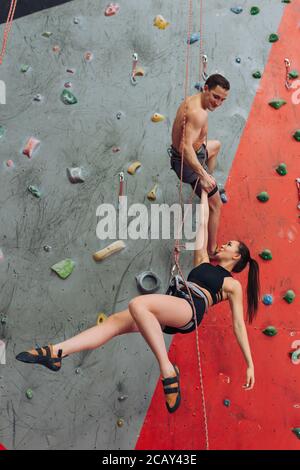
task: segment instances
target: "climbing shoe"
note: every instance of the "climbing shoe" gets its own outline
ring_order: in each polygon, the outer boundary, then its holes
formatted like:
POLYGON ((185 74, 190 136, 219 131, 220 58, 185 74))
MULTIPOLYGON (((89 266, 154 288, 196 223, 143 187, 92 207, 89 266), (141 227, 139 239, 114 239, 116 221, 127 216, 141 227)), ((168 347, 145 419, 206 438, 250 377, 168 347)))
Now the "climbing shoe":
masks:
POLYGON ((162 379, 162 383, 164 390, 164 391, 166 398, 166 406, 169 413, 173 413, 177 410, 180 405, 181 401, 181 397, 179 381, 179 370, 177 366, 173 365, 175 372, 176 372, 176 376, 162 379), (169 386, 175 384, 177 384, 177 386, 171 387, 169 386))
POLYGON ((33 364, 38 364, 43 365, 53 371, 57 371, 61 369, 62 354, 62 350, 60 349, 57 355, 54 354, 53 349, 53 345, 49 344, 48 346, 43 346, 42 348, 38 348, 28 351, 19 353, 16 357, 17 360, 23 362, 33 364))

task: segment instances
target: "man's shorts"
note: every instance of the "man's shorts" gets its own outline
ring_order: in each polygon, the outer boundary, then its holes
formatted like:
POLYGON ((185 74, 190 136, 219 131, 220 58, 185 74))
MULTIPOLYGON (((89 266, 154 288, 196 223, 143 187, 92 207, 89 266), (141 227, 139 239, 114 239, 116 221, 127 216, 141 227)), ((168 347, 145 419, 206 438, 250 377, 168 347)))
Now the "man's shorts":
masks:
MULTIPOLYGON (((171 167, 177 175, 180 180, 181 176, 181 156, 175 148, 172 146, 168 149, 168 153, 170 157, 171 167)), ((190 183, 194 189, 194 187, 196 182, 199 176, 191 167, 184 163, 183 164, 183 168, 182 181, 185 183, 190 183)), ((196 153, 199 162, 205 171, 209 172, 207 164, 208 160, 208 152, 205 144, 204 143, 196 153)), ((217 184, 214 189, 208 194, 208 198, 212 196, 218 192, 217 184)), ((197 189, 202 187, 199 182, 197 189)), ((200 195, 198 191, 197 190, 197 194, 200 195)))

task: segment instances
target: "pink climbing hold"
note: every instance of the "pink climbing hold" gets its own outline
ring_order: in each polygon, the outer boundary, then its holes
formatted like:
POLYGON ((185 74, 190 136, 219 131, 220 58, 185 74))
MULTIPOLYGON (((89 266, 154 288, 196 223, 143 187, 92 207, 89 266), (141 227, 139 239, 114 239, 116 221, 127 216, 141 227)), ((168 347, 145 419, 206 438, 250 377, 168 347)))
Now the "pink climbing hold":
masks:
POLYGON ((106 7, 105 12, 105 16, 112 16, 116 15, 119 11, 120 7, 120 5, 115 3, 111 3, 106 7))
POLYGON ((39 146, 40 142, 39 140, 33 137, 30 137, 26 144, 25 148, 23 150, 23 154, 29 157, 30 158, 32 157, 33 153, 36 149, 39 146))
POLYGON ((13 167, 14 166, 14 162, 11 160, 7 160, 6 163, 7 167, 13 167))
POLYGON ((88 62, 92 60, 93 58, 93 53, 89 51, 84 54, 84 59, 88 62))

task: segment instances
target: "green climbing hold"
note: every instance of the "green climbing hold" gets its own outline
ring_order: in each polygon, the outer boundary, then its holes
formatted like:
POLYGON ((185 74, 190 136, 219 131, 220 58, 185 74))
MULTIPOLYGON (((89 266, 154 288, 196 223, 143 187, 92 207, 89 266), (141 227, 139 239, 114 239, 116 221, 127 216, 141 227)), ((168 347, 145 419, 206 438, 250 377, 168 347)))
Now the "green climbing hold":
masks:
POLYGON ((269 200, 269 196, 267 192, 265 191, 263 191, 257 195, 257 199, 261 202, 267 202, 269 200))
POLYGON ((277 110, 281 108, 282 106, 286 104, 286 101, 281 99, 277 100, 273 100, 269 102, 269 105, 275 109, 277 110))
POLYGON ((31 65, 23 64, 21 67, 20 71, 23 73, 25 73, 29 70, 30 66, 31 65))
POLYGON ((39 189, 36 187, 32 185, 31 185, 29 186, 28 187, 28 191, 32 194, 37 198, 40 198, 41 197, 41 193, 39 189))
POLYGON ((230 407, 231 403, 229 399, 224 399, 223 404, 225 405, 223 406, 230 407))
POLYGON ((251 7, 250 12, 251 15, 256 15, 260 12, 260 8, 256 6, 252 6, 254 7, 251 7))
POLYGON ((287 3, 287 4, 291 3, 291 0, 282 0, 282 3, 287 3))
POLYGON ((293 70, 289 72, 289 78, 291 79, 295 79, 299 77, 299 74, 297 70, 293 70))
POLYGON ((285 163, 280 163, 276 169, 276 171, 279 175, 284 176, 287 174, 287 167, 285 163))
POLYGON ((259 79, 263 76, 262 75, 260 71, 256 71, 252 74, 253 78, 258 79, 259 79))
POLYGON ((285 299, 287 303, 291 304, 294 300, 296 296, 293 290, 288 290, 284 296, 284 301, 285 299))
POLYGON ((75 264, 73 260, 71 259, 66 259, 59 262, 57 263, 50 268, 57 273, 59 277, 63 278, 61 279, 66 279, 72 272, 75 266, 75 264))
POLYGON ((292 431, 296 436, 299 440, 300 438, 300 428, 293 428, 292 431))
POLYGON ((61 98, 64 104, 71 105, 76 104, 78 101, 76 97, 75 97, 73 93, 68 90, 64 89, 61 95, 61 98))
POLYGON ((275 33, 271 33, 273 34, 270 34, 269 38, 269 42, 273 43, 278 41, 279 40, 279 36, 275 33))
POLYGON ((53 33, 48 31, 47 31, 43 33, 42 32, 42 36, 46 38, 50 38, 48 37, 52 36, 53 33))
POLYGON ((5 128, 2 126, 0 126, 0 138, 2 138, 4 136, 5 132, 5 128))
POLYGON ((300 142, 300 130, 297 130, 294 134, 293 136, 296 141, 300 142))
POLYGON ((263 330, 263 332, 266 336, 270 336, 271 337, 277 335, 277 329, 273 326, 268 326, 267 328, 263 330))
POLYGON ((267 249, 265 249, 260 253, 259 254, 259 255, 262 259, 267 260, 272 260, 272 254, 271 250, 267 249))
POLYGON ((29 399, 32 399, 33 397, 33 391, 31 389, 27 389, 26 393, 26 397, 29 399))

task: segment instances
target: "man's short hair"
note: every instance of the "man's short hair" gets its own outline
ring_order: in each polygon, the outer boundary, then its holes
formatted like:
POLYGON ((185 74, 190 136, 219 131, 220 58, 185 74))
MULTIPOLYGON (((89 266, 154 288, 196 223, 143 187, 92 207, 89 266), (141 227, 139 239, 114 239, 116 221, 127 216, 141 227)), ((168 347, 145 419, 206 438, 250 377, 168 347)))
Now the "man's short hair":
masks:
POLYGON ((219 74, 214 74, 209 76, 205 83, 205 85, 207 85, 209 90, 211 90, 219 86, 226 90, 230 90, 230 84, 228 80, 223 76, 219 74))

